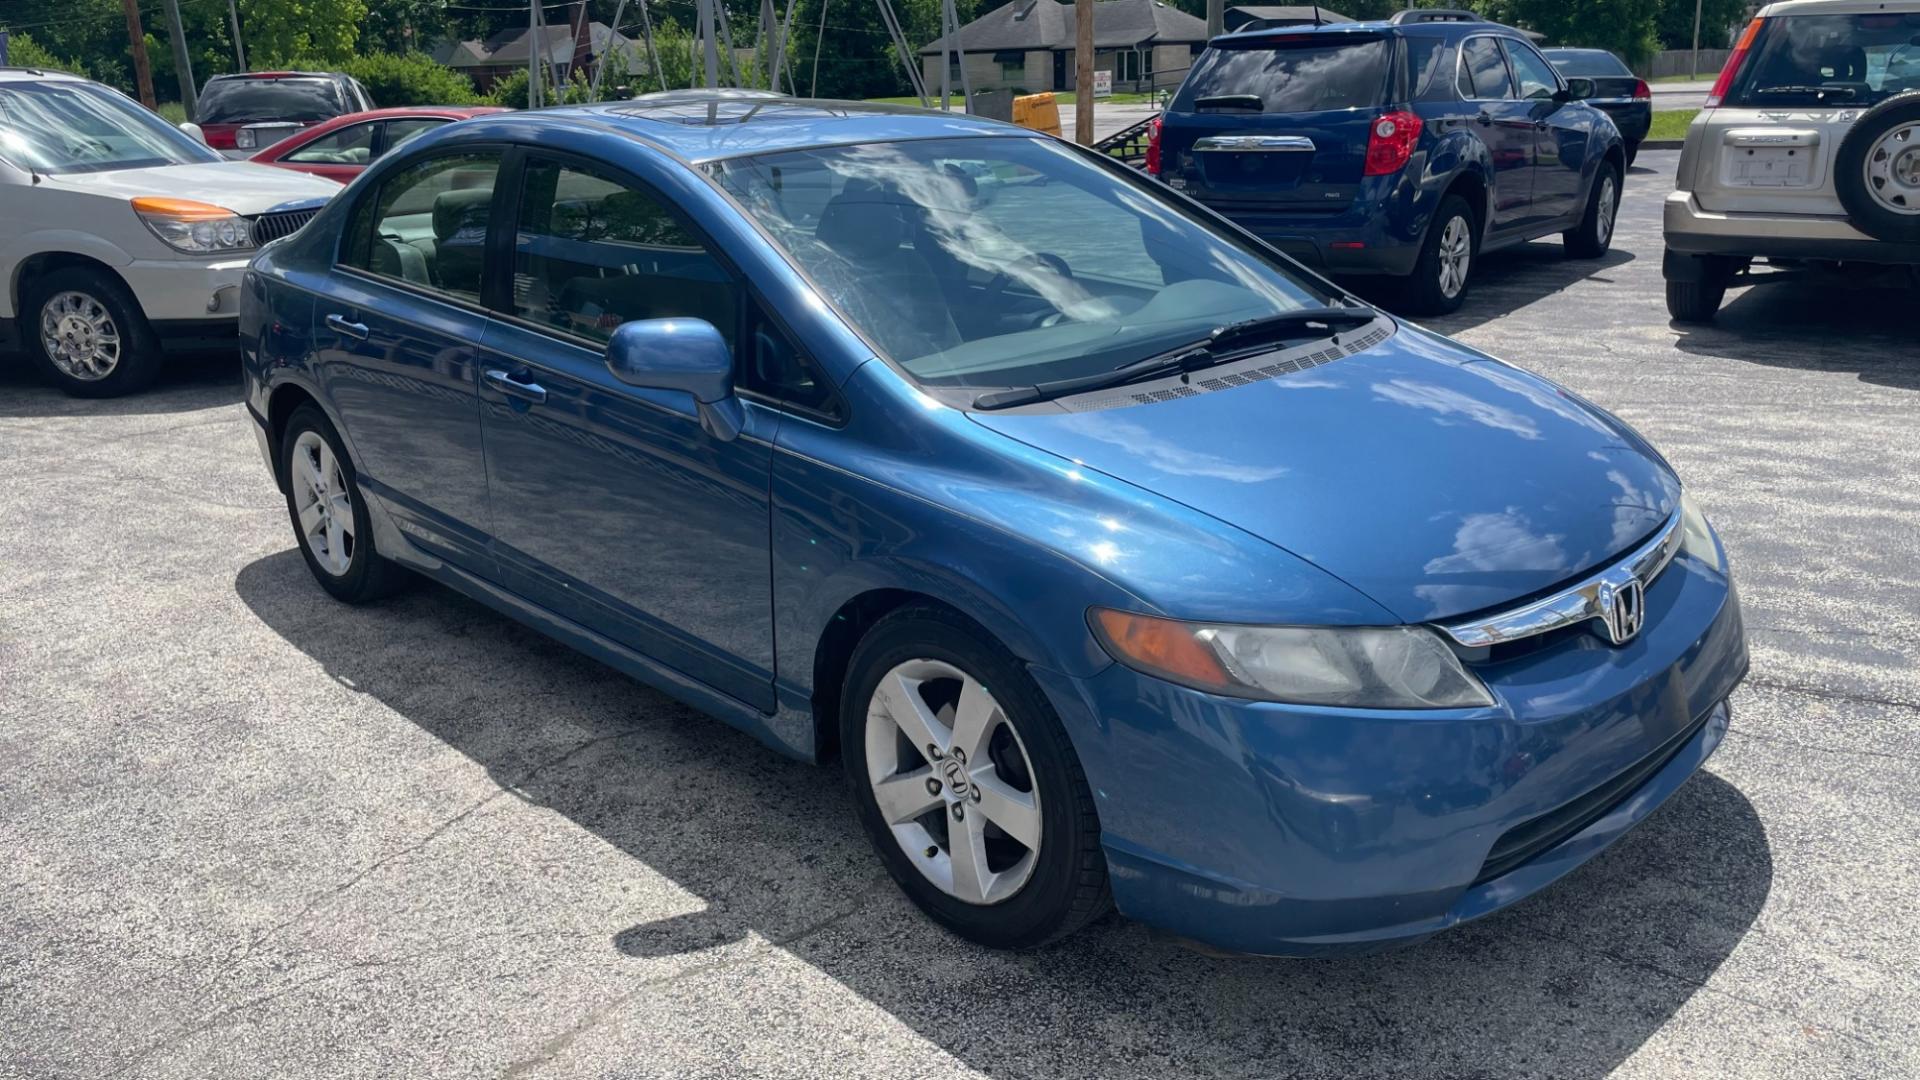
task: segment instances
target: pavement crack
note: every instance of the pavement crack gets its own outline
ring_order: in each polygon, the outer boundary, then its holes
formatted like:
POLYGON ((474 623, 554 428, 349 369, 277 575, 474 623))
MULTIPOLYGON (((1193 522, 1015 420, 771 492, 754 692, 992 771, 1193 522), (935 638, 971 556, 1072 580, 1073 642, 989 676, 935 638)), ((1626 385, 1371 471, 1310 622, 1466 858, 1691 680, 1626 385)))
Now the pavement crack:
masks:
POLYGON ((1728 733, 1744 739, 1749 739, 1811 752, 1877 758, 1899 761, 1913 761, 1920 760, 1917 755, 1866 749, 1820 746, 1778 736, 1762 734, 1738 727, 1729 727, 1728 733))
POLYGON ((1826 699, 1845 701, 1853 704, 1876 705, 1911 711, 1920 712, 1920 703, 1912 702, 1778 681, 1750 677, 1744 682, 1747 687, 1790 692, 1826 699))
POLYGON ((591 738, 576 744, 557 756, 534 766, 517 778, 440 822, 420 838, 369 863, 341 882, 314 895, 295 913, 253 936, 234 959, 226 963, 213 979, 215 985, 249 959, 267 941, 304 920, 382 869, 421 851, 451 829, 503 797, 514 793, 548 769, 562 765, 584 751, 605 743, 642 734, 643 730, 635 729, 591 738))

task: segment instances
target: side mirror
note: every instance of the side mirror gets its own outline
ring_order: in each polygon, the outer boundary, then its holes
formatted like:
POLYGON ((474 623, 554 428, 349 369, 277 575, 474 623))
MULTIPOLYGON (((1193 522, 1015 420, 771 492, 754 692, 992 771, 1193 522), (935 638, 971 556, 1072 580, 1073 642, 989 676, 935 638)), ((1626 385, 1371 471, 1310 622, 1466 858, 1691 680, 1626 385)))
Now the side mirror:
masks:
POLYGON ((1573 100, 1584 100, 1595 96, 1596 90, 1596 84, 1592 79, 1583 77, 1569 77, 1566 81, 1567 85, 1565 90, 1555 95, 1555 102, 1563 104, 1573 100))
POLYGON ((197 124, 190 122, 183 122, 178 125, 179 129, 198 142, 205 145, 206 139, 203 129, 197 124))
POLYGON ((728 442, 739 435, 744 424, 744 411, 733 389, 733 355, 726 341, 712 324, 694 317, 629 321, 616 328, 606 348, 606 362, 611 373, 622 382, 640 388, 685 392, 693 398, 702 428, 715 438, 728 442))

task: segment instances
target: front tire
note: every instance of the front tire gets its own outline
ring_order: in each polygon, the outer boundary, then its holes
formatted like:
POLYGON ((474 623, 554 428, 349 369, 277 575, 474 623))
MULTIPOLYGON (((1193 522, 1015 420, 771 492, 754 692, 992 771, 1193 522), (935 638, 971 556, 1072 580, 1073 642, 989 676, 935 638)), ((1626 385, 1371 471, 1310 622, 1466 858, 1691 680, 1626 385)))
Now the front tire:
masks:
POLYGON ((1413 272, 1407 283, 1407 307, 1412 314, 1426 316, 1446 315, 1458 310, 1465 300, 1478 244, 1478 230, 1473 211, 1464 198, 1450 194, 1443 199, 1434 219, 1430 224, 1413 272))
POLYGON ((843 689, 840 721, 842 757, 859 818, 883 863, 904 892, 932 919, 967 940, 989 947, 1017 949, 1038 947, 1066 937, 1106 911, 1111 901, 1096 812, 1082 768, 1052 708, 1016 658, 975 624, 945 609, 913 606, 880 619, 855 649, 843 689))
POLYGON ((1619 173, 1609 160, 1601 164, 1591 186, 1587 206, 1578 227, 1561 235, 1567 255, 1574 258, 1598 258, 1608 251, 1613 237, 1620 197, 1619 173))
POLYGON ((1699 324, 1712 323, 1723 301, 1727 285, 1723 280, 1703 280, 1696 282, 1667 281, 1665 287, 1666 302, 1671 318, 1678 322, 1699 324))
POLYGON ((316 581, 335 598, 350 604, 362 604, 389 595, 406 583, 405 570, 376 552, 369 508, 341 439, 324 414, 312 403, 299 406, 288 419, 279 450, 280 475, 292 524, 302 554, 316 581))
POLYGON ((163 366, 158 338, 135 299, 118 278, 103 270, 70 267, 30 279, 23 293, 21 329, 30 359, 49 381, 69 395, 86 398, 110 398, 138 392, 151 385, 163 366))

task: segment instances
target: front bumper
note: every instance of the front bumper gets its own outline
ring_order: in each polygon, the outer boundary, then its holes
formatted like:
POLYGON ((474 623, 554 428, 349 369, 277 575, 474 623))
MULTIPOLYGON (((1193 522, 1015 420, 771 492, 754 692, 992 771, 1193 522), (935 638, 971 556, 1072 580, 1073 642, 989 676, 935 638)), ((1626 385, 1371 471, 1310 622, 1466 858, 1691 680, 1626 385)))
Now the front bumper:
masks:
POLYGON ((1668 194, 1663 207, 1663 231, 1667 250, 1686 255, 1718 255, 1749 258, 1813 259, 1899 265, 1920 264, 1920 243, 1901 243, 1877 239, 1858 230, 1843 217, 1711 211, 1702 208, 1692 192, 1680 191, 1668 194))
POLYGON ((239 287, 251 256, 249 252, 214 260, 175 259, 136 260, 118 268, 150 322, 157 323, 205 323, 220 320, 230 324, 237 318, 239 307, 239 287))
POLYGON ((1570 634, 1529 654, 1479 668, 1501 705, 1490 709, 1391 713, 1303 708, 1222 698, 1176 687, 1116 665, 1084 681, 1036 672, 1075 739, 1099 807, 1115 902, 1125 914, 1185 937, 1236 952, 1307 956, 1408 944, 1531 895, 1597 854, 1663 803, 1718 746, 1730 722, 1726 701, 1748 664, 1737 597, 1725 577, 1684 553, 1647 591, 1648 626, 1641 636, 1617 649, 1584 632, 1570 634))

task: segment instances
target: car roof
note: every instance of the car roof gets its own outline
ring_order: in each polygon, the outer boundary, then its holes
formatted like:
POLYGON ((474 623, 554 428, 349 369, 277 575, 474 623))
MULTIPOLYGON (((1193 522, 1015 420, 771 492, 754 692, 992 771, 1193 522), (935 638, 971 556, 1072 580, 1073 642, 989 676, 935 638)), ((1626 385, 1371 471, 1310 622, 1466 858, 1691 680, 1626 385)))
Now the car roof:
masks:
POLYGON ((1461 20, 1449 19, 1426 22, 1396 22, 1381 20, 1310 25, 1306 24, 1245 29, 1216 36, 1208 42, 1210 46, 1246 47, 1250 43, 1265 39, 1294 38, 1304 35, 1354 35, 1371 37, 1403 35, 1463 37, 1475 34, 1497 33, 1528 41, 1526 33, 1505 24, 1483 20, 1461 20))
POLYGON ((35 79, 48 79, 62 81, 92 82, 83 76, 57 70, 16 66, 0 67, 0 81, 31 81, 35 79))
POLYGON ((1758 12, 1759 17, 1768 18, 1795 15, 1826 14, 1887 14, 1920 13, 1920 0, 1785 0, 1764 7, 1758 12))
POLYGON ((208 79, 209 84, 219 81, 252 80, 274 80, 298 78, 304 79, 335 80, 346 78, 345 73, 281 70, 250 72, 216 74, 208 79))
POLYGON ((878 103, 783 97, 762 91, 692 90, 642 96, 628 101, 556 107, 481 116, 462 125, 463 129, 534 122, 543 126, 592 127, 646 141, 694 164, 741 155, 828 146, 937 137, 1010 136, 1040 138, 1038 133, 1005 123, 954 113, 878 103))

